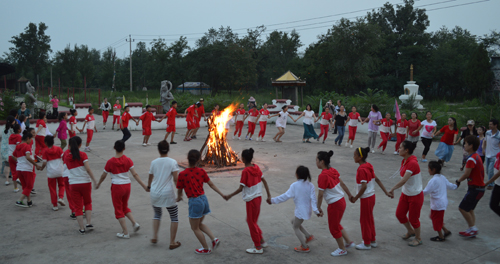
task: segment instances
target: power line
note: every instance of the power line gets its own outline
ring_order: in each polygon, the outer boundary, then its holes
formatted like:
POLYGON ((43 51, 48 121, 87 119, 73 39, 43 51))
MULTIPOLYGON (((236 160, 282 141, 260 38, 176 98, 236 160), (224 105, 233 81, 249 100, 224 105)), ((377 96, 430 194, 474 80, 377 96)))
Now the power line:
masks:
POLYGON ((120 44, 120 42, 124 41, 126 39, 126 35, 125 37, 123 37, 116 41, 98 50, 99 51, 100 51, 106 48, 114 46, 120 44))

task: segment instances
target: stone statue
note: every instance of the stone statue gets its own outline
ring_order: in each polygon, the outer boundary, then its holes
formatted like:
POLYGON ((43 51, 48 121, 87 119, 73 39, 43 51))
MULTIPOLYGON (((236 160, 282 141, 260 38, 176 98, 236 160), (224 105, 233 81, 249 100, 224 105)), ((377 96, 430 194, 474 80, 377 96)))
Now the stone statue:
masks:
POLYGON ((171 82, 167 80, 163 80, 161 83, 160 96, 160 103, 161 103, 163 107, 163 111, 166 113, 170 108, 170 102, 174 100, 174 98, 171 92, 170 92, 172 89, 172 84, 171 82))
MULTIPOLYGON (((31 105, 28 103, 33 103, 34 106, 38 105, 37 104, 37 100, 35 96, 34 95, 35 91, 35 87, 33 87, 29 81, 26 84, 27 89, 26 96, 27 94, 32 101, 33 102, 27 102, 26 101, 27 105, 31 105)), ((34 113, 33 110, 32 108, 32 113, 34 113)))

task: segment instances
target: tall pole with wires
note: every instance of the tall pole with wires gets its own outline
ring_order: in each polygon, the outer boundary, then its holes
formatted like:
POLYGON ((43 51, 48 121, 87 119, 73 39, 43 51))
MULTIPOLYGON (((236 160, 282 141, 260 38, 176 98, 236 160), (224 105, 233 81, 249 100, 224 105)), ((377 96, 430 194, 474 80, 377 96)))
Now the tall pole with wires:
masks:
POLYGON ((129 35, 129 40, 126 40, 129 42, 130 46, 130 92, 134 91, 133 90, 132 77, 132 56, 131 43, 135 40, 131 39, 131 35, 129 35))

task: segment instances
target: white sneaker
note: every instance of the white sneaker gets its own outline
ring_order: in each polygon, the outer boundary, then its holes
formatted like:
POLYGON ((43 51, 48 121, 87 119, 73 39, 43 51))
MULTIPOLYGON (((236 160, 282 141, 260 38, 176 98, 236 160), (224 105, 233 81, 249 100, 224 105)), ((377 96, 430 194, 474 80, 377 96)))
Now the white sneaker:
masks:
POLYGON ((147 146, 147 144, 145 143, 143 143, 142 146, 147 146))
POLYGON ((262 243, 261 242, 261 247, 266 248, 268 247, 268 243, 266 242, 262 243))
POLYGON ((252 141, 252 138, 247 139, 250 141, 252 141))
POLYGON ((58 211, 59 208, 57 207, 53 207, 52 210, 54 211, 58 211))
POLYGON ((130 235, 128 234, 126 235, 122 233, 117 233, 117 235, 115 235, 119 238, 128 239, 130 238, 130 235))
POLYGON ((7 186, 11 183, 8 181, 6 181, 5 184, 7 186))
POLYGON ((349 146, 347 142, 345 145, 347 148, 349 146))
POLYGON ((342 249, 339 248, 337 249, 333 252, 330 254, 335 257, 346 255, 347 255, 347 251, 342 250, 342 249))
POLYGON ((392 154, 396 155, 400 154, 396 151, 392 154))
POLYGON ((249 139, 247 135, 245 138, 245 140, 248 140, 249 139))
POLYGON ((259 249, 253 248, 249 248, 251 249, 247 249, 246 252, 250 254, 263 254, 263 248, 259 249))
POLYGON ((350 145, 350 148, 353 148, 353 145, 350 145))
POLYGON ((348 244, 346 244, 345 248, 348 249, 353 248, 357 245, 353 242, 352 242, 348 244))
POLYGON ((65 204, 63 200, 64 199, 59 198, 58 201, 59 205, 64 206, 65 206, 65 204))
POLYGON ((89 147, 85 147, 84 151, 87 152, 91 151, 90 150, 90 148, 89 147))
POLYGON ((266 142, 263 137, 261 140, 261 142, 266 142))
POLYGON ((136 221, 136 224, 132 227, 134 228, 134 232, 135 232, 139 231, 140 227, 140 226, 136 221))
POLYGON ((12 191, 15 193, 19 192, 19 188, 17 188, 12 191))
POLYGON ((373 153, 375 153, 375 150, 370 151, 373 153))
POLYGON ((357 244, 355 248, 359 250, 369 250, 371 249, 371 245, 369 246, 367 246, 363 243, 362 243, 358 245, 357 244))
POLYGON ((375 242, 371 242, 371 247, 373 248, 375 248, 379 245, 375 242))
POLYGON ((233 135, 232 139, 235 139, 235 136, 233 135))
POLYGON ((146 143, 147 147, 148 146, 152 145, 150 143, 146 143))
POLYGON ((384 155, 385 155, 385 151, 382 151, 381 154, 384 155))
POLYGON ((238 136, 238 140, 241 140, 240 136, 239 138, 238 136))

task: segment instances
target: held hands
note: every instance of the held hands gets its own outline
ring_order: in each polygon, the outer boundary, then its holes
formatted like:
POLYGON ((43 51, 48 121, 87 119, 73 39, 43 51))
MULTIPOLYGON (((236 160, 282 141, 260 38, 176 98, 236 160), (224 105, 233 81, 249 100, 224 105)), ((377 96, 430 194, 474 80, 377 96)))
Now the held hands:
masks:
POLYGON ((229 199, 233 196, 229 195, 224 195, 222 196, 224 200, 229 201, 229 199))
POLYGON ((95 190, 99 189, 100 185, 101 184, 97 184, 96 186, 95 184, 95 190))
POLYGON ((392 199, 394 198, 394 191, 392 190, 386 193, 386 195, 392 199))
POLYGON ((268 197, 266 200, 266 202, 270 205, 272 205, 271 198, 272 197, 268 197))
POLYGON ((357 200, 357 198, 353 196, 349 199, 351 203, 355 203, 357 200))
POLYGON ((182 196, 178 196, 176 200, 176 202, 179 202, 183 200, 182 196))
POLYGON ((324 214, 321 208, 318 208, 319 214, 316 215, 319 217, 323 217, 324 214))
POLYGON ((37 170, 41 170, 43 168, 41 166, 37 164, 38 165, 35 165, 37 170))
POLYGON ((460 185, 460 183, 457 179, 456 181, 457 189, 460 185))

